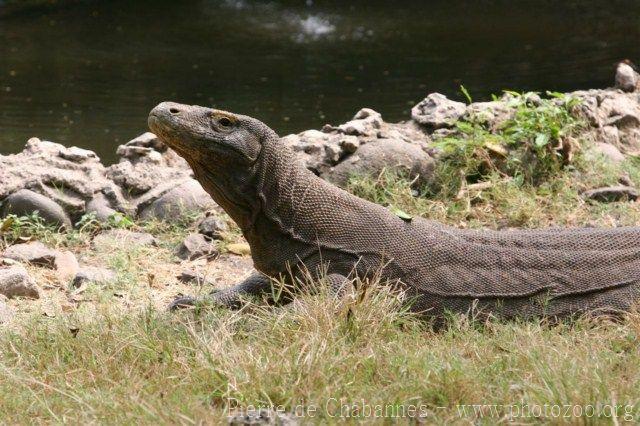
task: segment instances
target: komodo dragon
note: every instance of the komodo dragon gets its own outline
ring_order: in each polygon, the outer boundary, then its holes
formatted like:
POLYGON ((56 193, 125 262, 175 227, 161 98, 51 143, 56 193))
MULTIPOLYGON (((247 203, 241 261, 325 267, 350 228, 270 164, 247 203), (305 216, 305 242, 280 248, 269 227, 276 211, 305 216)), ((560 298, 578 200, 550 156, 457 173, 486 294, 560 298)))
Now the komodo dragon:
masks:
MULTIPOLYGON (((461 230, 420 218, 401 218, 384 207, 356 197, 316 176, 297 161, 295 155, 268 126, 254 118, 204 107, 163 102, 150 111, 149 122, 150 129, 188 162, 202 186, 239 226, 249 245, 257 273, 231 288, 213 293, 210 297, 215 303, 233 308, 247 295, 271 294, 271 278, 287 276, 297 279, 306 271, 316 271, 324 265, 328 284, 338 292, 354 275, 364 279, 377 271, 385 282, 401 283, 415 310, 439 318, 448 311, 462 313, 474 309, 506 318, 549 316, 558 318, 589 311, 613 313, 629 310, 640 297, 640 227, 608 229, 562 229, 499 231, 461 230)), ((172 303, 173 307, 195 304, 195 298, 181 298, 172 303)))

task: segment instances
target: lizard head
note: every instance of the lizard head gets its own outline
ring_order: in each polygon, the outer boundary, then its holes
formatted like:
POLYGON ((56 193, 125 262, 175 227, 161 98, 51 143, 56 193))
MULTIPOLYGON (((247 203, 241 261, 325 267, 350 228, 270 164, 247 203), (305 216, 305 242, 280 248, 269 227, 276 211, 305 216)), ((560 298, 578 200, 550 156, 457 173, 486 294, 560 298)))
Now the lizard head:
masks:
POLYGON ((261 148, 261 140, 265 125, 253 118, 239 115, 224 111, 197 106, 186 105, 170 102, 163 102, 158 105, 150 112, 148 123, 151 130, 164 142, 176 151, 188 161, 207 161, 212 166, 249 166, 257 161, 261 148))
POLYGON ((270 128, 258 120, 245 116, 205 107, 185 105, 171 102, 162 102, 150 112, 148 123, 151 130, 165 143, 172 148, 189 163, 196 177, 205 189, 214 199, 242 228, 242 221, 249 220, 257 202, 257 188, 256 184, 258 165, 264 141, 275 134, 270 128))

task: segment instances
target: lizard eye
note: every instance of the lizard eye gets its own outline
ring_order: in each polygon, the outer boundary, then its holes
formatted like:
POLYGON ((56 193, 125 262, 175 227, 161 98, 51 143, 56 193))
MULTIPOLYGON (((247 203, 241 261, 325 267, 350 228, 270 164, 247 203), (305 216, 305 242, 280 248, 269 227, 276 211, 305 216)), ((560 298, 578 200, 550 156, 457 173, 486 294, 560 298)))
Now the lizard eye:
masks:
POLYGON ((232 122, 229 118, 225 117, 221 117, 220 119, 219 117, 218 123, 223 127, 231 127, 233 123, 232 122))

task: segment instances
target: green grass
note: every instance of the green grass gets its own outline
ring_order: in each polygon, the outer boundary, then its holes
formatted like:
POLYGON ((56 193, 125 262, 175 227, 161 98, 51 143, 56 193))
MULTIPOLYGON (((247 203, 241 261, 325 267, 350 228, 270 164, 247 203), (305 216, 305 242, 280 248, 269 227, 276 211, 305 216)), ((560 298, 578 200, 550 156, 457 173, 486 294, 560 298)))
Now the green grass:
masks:
POLYGON ((360 197, 416 216, 420 216, 457 226, 464 227, 501 229, 510 227, 533 228, 560 226, 574 227, 579 226, 637 226, 640 222, 640 205, 631 202, 601 203, 586 201, 581 194, 586 190, 603 186, 616 185, 620 176, 627 175, 636 185, 640 186, 640 162, 632 157, 619 165, 611 164, 603 158, 589 154, 581 154, 575 159, 572 167, 561 170, 553 177, 534 186, 517 179, 507 179, 495 173, 484 178, 485 188, 477 189, 470 185, 456 197, 448 197, 440 193, 434 195, 430 188, 416 188, 408 177, 391 170, 384 170, 379 176, 352 176, 346 188, 360 197))
MULTIPOLYGON (((218 423, 232 406, 281 406, 288 411, 316 407, 315 420, 335 421, 337 416, 366 417, 368 412, 339 406, 361 403, 408 410, 414 405, 427 422, 471 421, 474 417, 472 404, 502 405, 500 415, 517 407, 549 404, 589 406, 618 405, 618 417, 636 415, 640 396, 640 354, 637 335, 640 330, 640 318, 633 316, 621 323, 579 321, 572 325, 551 326, 536 322, 475 324, 463 319, 455 319, 446 331, 434 332, 422 322, 398 309, 397 297, 379 287, 351 305, 349 313, 328 296, 304 297, 288 309, 275 309, 253 304, 240 313, 208 311, 194 319, 190 314, 170 315, 149 308, 127 316, 105 307, 95 318, 86 321, 72 316, 51 320, 34 319, 15 330, 3 331, 0 340, 0 369, 4 380, 0 381, 0 417, 7 423, 34 421, 39 422, 178 423, 218 423)), ((487 425, 499 420, 490 418, 492 407, 484 407, 487 425)), ((581 419, 586 423, 596 423, 596 415, 581 419)), ((524 417, 513 420, 527 423, 537 419, 524 417)), ((601 411, 600 420, 611 420, 601 411)))

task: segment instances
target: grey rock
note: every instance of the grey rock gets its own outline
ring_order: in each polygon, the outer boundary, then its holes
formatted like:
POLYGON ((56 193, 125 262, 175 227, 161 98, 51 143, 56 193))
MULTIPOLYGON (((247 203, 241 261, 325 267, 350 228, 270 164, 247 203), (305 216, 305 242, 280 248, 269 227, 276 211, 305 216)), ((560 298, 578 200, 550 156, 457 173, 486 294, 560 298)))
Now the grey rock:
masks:
POLYGON ((68 229, 72 227, 70 218, 60 205, 45 196, 27 189, 22 189, 13 193, 3 200, 2 205, 2 217, 12 214, 20 216, 27 215, 37 212, 40 217, 47 223, 56 226, 62 226, 68 229))
POLYGON ((628 94, 609 94, 607 98, 602 101, 599 108, 600 121, 603 126, 615 126, 622 129, 629 127, 636 127, 640 126, 640 105, 636 96, 628 94))
POLYGON ((354 115, 353 120, 364 120, 373 123, 375 127, 380 127, 383 121, 381 115, 381 114, 370 108, 362 108, 354 115))
POLYGON ((162 153, 168 151, 168 146, 161 141, 154 133, 146 132, 141 135, 133 139, 124 145, 131 146, 135 146, 149 148, 162 153))
MULTIPOLYGON (((126 199, 125 195, 120 187, 116 185, 114 185, 107 187, 103 188, 101 192, 106 198, 110 204, 116 210, 132 217, 134 217, 137 211, 130 201, 126 199)), ((92 195, 95 199, 96 194, 92 195)))
POLYGON ((72 147, 60 150, 59 156, 67 160, 78 163, 83 162, 89 160, 99 160, 96 154, 92 151, 80 148, 74 146, 72 147))
MULTIPOLYGON (((307 154, 320 154, 324 151, 324 146, 329 137, 326 133, 321 132, 317 130, 308 130, 298 134, 296 140, 292 139, 292 148, 297 151, 301 151, 307 154)), ((294 137, 297 135, 289 135, 294 137)))
POLYGON ((107 168, 107 177, 120 187, 121 187, 124 193, 133 198, 141 195, 151 190, 161 184, 165 184, 169 182, 173 182, 185 176, 184 172, 161 167, 159 163, 153 161, 147 162, 140 162, 122 161, 107 168))
POLYGON ((53 267, 57 253, 57 251, 50 248, 38 241, 34 241, 32 242, 11 245, 7 248, 2 255, 3 257, 17 261, 22 262, 49 267, 53 267))
POLYGON ((485 123, 489 128, 494 129, 498 128, 503 123, 513 117, 515 110, 509 107, 505 102, 499 101, 493 101, 489 102, 478 102, 468 105, 465 116, 466 117, 475 121, 485 123))
MULTIPOLYGON (((116 151, 116 155, 126 158, 130 160, 137 160, 139 157, 148 156, 155 152, 152 148, 139 146, 120 145, 116 151)), ((151 159, 153 163, 159 164, 163 158, 161 156, 157 156, 151 159)))
POLYGON ((177 254, 178 257, 184 260, 192 260, 200 258, 205 258, 210 259, 216 257, 219 253, 215 245, 206 239, 204 235, 200 234, 191 234, 185 238, 185 239, 178 249, 177 254))
POLYGON ((161 187, 167 188, 178 185, 185 180, 192 177, 193 173, 186 161, 165 145, 152 133, 146 133, 118 147, 117 153, 120 157, 120 162, 110 166, 106 169, 106 176, 122 189, 123 193, 130 199, 131 204, 135 205, 138 211, 142 208, 137 206, 141 203, 148 203, 150 198, 156 199, 161 194, 156 188, 161 187), (154 194, 147 195, 148 191, 154 194))
POLYGON ((341 159, 343 155, 343 151, 342 147, 338 144, 333 143, 325 145, 325 157, 329 164, 334 165, 338 163, 341 159))
POLYGON ((599 188, 587 191, 583 194, 586 199, 588 199, 600 202, 634 201, 638 199, 638 193, 636 189, 632 187, 620 185, 621 186, 616 186, 599 188))
POLYGON ((346 184, 350 176, 356 174, 363 174, 378 175, 384 168, 395 169, 407 172, 413 177, 419 177, 418 182, 427 182, 432 177, 435 167, 435 162, 420 146, 402 141, 392 139, 388 140, 381 139, 374 142, 370 142, 360 147, 356 153, 339 164, 323 177, 339 185, 346 184))
POLYGON ((28 190, 41 195, 58 205, 66 214, 63 218, 60 214, 59 209, 48 203, 55 212, 54 219, 69 225, 68 219, 76 220, 84 214, 86 200, 91 199, 95 193, 114 185, 105 175, 105 169, 96 155, 92 152, 73 147, 68 149, 62 145, 34 138, 27 142, 23 151, 17 154, 9 155, 0 155, 0 201, 21 190, 28 190))
POLYGON ((622 151, 626 154, 636 156, 640 155, 640 128, 630 128, 624 130, 620 132, 620 143, 619 145, 622 151))
POLYGON ((463 103, 450 100, 444 95, 437 93, 432 93, 412 108, 411 112, 411 116, 413 120, 422 125, 435 129, 452 126, 466 111, 467 107, 463 103))
POLYGON ((96 246, 113 244, 115 242, 126 245, 147 246, 156 246, 159 244, 154 236, 148 233, 138 232, 122 229, 111 229, 113 230, 108 230, 99 234, 94 238, 92 243, 96 246))
POLYGON ((617 147, 611 144, 602 142, 597 142, 594 147, 594 151, 602 155, 614 163, 619 163, 625 160, 625 156, 620 151, 617 147))
POLYGON ((346 136, 340 140, 339 143, 340 147, 342 148, 345 153, 350 154, 355 153, 359 147, 360 146, 360 142, 358 138, 353 136, 346 136))
POLYGON ((56 253, 54 261, 54 265, 57 274, 60 281, 64 283, 69 282, 75 277, 79 269, 79 265, 77 259, 73 253, 69 251, 60 251, 56 253))
POLYGON ((4 301, 0 300, 0 324, 7 323, 11 321, 15 314, 14 310, 7 305, 4 301))
POLYGON ((106 195, 99 191, 86 205, 86 213, 93 213, 98 221, 106 223, 110 217, 118 213, 118 211, 113 208, 109 200, 106 195))
POLYGON ((363 136, 368 136, 375 135, 378 129, 380 129, 383 123, 381 114, 369 108, 363 108, 355 114, 352 120, 338 126, 335 130, 346 135, 363 136))
POLYGON ((315 130, 308 130, 299 134, 286 136, 281 139, 283 143, 291 147, 298 155, 299 159, 303 162, 304 166, 318 174, 327 170, 342 157, 342 149, 340 146, 340 141, 345 135, 325 133, 315 130))
POLYGON ((35 298, 36 299, 40 297, 40 290, 34 281, 22 266, 16 265, 17 266, 4 267, 0 267, 0 293, 8 298, 19 297, 35 298))
POLYGON ((598 138, 599 142, 606 143, 617 147, 620 143, 620 132, 618 128, 614 126, 604 126, 598 129, 598 138))
POLYGON ((586 91, 581 91, 577 92, 573 92, 573 96, 579 99, 579 103, 576 107, 578 114, 585 118, 591 126, 596 127, 600 125, 600 121, 598 112, 599 104, 598 97, 586 91))
POLYGON ((201 212, 218 207, 210 196, 202 187, 199 182, 193 179, 189 179, 165 193, 146 207, 141 210, 139 214, 141 218, 145 219, 156 218, 168 220, 176 219, 182 216, 186 213, 201 212))
POLYGON ((304 166, 318 175, 323 177, 330 173, 332 168, 346 161, 352 161, 357 157, 358 151, 363 145, 390 140, 400 140, 418 146, 424 149, 428 147, 430 138, 419 125, 412 121, 404 123, 385 123, 380 114, 370 108, 363 108, 348 122, 339 126, 325 125, 323 131, 311 130, 305 131, 295 135, 288 135, 280 139, 282 142, 292 148, 304 166))
POLYGON ((223 238, 225 233, 229 231, 229 227, 225 221, 219 218, 214 215, 206 215, 198 224, 198 232, 204 235, 209 238, 216 240, 219 240, 223 238))
POLYGON ((89 266, 82 266, 73 279, 72 286, 77 288, 86 283, 91 283, 99 285, 105 285, 115 281, 117 278, 117 274, 113 270, 105 268, 89 266))
POLYGON ((639 84, 640 76, 634 70, 631 66, 624 62, 620 62, 617 67, 615 77, 615 87, 620 89, 626 92, 632 92, 636 90, 639 84))
POLYGON ((120 157, 134 163, 142 160, 153 163, 166 165, 165 162, 165 158, 162 154, 168 152, 168 147, 158 139, 156 135, 150 132, 147 132, 116 148, 116 154, 120 157))
POLYGON ((608 91, 601 91, 599 95, 601 102, 596 112, 596 125, 603 128, 596 134, 596 138, 604 142, 608 142, 617 146, 622 153, 630 155, 640 155, 640 104, 637 93, 623 93, 619 91, 610 90, 608 91))

